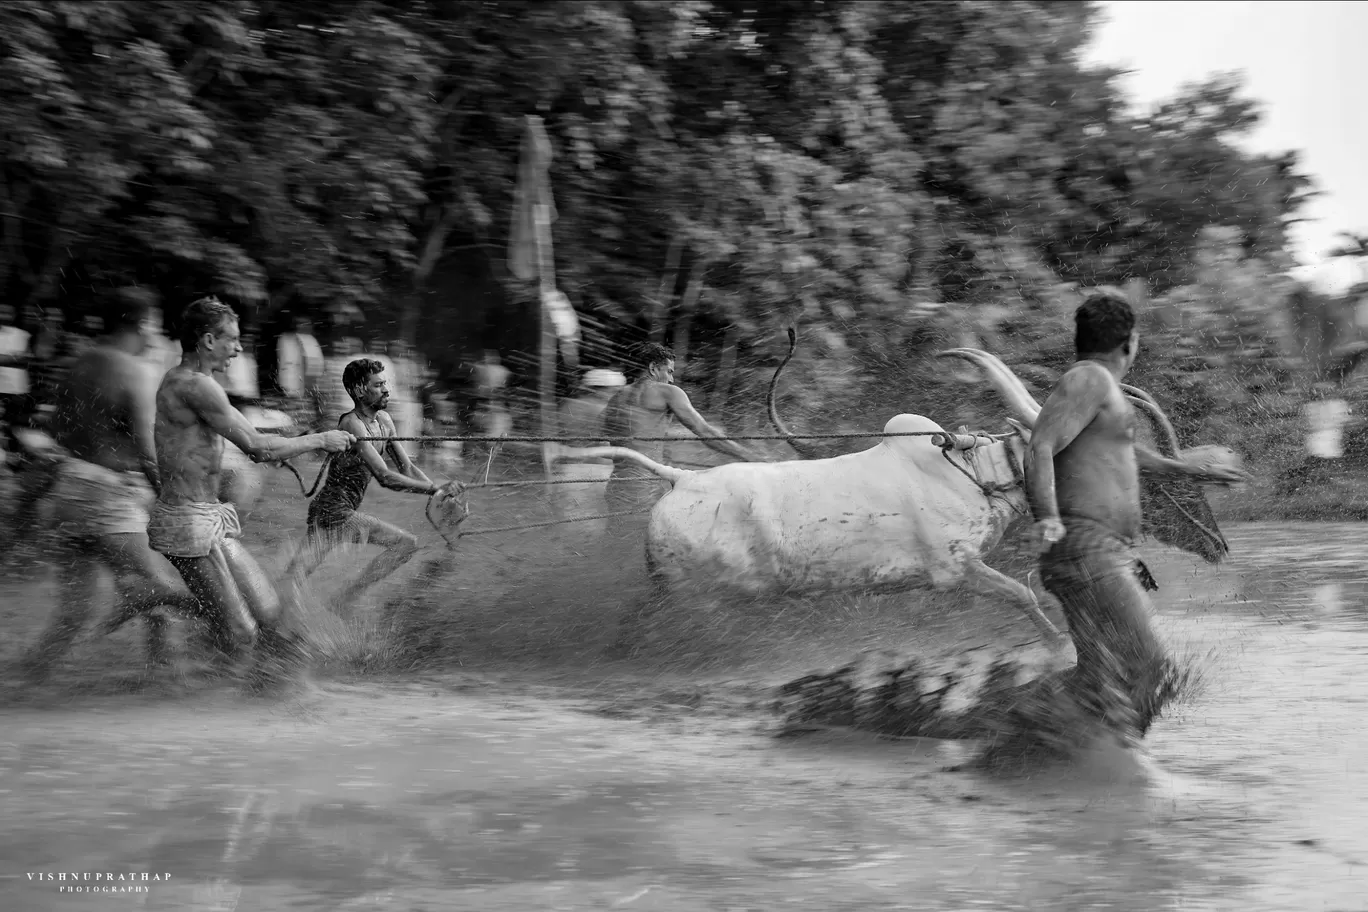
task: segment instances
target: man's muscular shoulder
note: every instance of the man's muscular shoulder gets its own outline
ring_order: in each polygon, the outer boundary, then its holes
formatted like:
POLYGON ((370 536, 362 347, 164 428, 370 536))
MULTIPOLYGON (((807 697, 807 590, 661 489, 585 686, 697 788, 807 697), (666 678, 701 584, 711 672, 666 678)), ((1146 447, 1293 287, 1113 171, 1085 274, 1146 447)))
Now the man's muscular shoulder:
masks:
POLYGON ((227 395, 221 385, 210 376, 199 372, 177 367, 168 372, 163 378, 159 391, 159 398, 168 397, 174 402, 178 402, 198 410, 205 408, 220 407, 227 404, 227 395))
POLYGON ((1064 400, 1068 402, 1091 402, 1098 404, 1104 402, 1110 393, 1119 389, 1117 382, 1110 372, 1101 364, 1091 361, 1080 361, 1070 367, 1058 383, 1050 398, 1064 400))

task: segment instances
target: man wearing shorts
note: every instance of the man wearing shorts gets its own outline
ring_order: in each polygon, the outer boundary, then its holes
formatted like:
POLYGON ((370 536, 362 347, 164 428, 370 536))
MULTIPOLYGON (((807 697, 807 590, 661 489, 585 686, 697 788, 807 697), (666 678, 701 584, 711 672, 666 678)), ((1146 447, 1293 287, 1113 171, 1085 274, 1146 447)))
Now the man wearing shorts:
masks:
POLYGON ((1045 550, 1040 563, 1044 587, 1061 602, 1077 652, 1077 664, 1069 676, 1068 691, 1089 716, 1103 718, 1128 741, 1144 734, 1166 700, 1170 661, 1151 625, 1147 589, 1156 586, 1133 549, 1142 531, 1139 470, 1223 484, 1248 480, 1238 469, 1206 467, 1164 457, 1135 442, 1135 418, 1119 384, 1135 360, 1139 342, 1133 310, 1121 295, 1105 291, 1093 294, 1075 311, 1077 362, 1059 381, 1041 410, 1031 438, 1026 485, 1036 519, 1036 530, 1045 550))
POLYGON ((351 434, 339 430, 290 438, 260 433, 229 401, 226 392, 213 376, 241 352, 239 324, 234 310, 212 296, 196 300, 185 309, 181 324, 182 360, 163 377, 156 398, 155 446, 162 487, 147 528, 151 548, 167 556, 191 590, 224 625, 226 651, 255 642, 265 658, 291 652, 299 658, 298 644, 280 633, 281 603, 269 580, 238 540, 241 529, 235 508, 218 500, 225 438, 257 462, 274 462, 312 451, 343 452, 354 442, 351 434))
POLYGON ((347 363, 341 379, 354 407, 339 418, 338 428, 357 440, 350 449, 332 458, 323 487, 308 507, 306 541, 291 563, 286 575, 300 582, 309 576, 338 544, 375 544, 385 549, 339 594, 338 613, 345 616, 356 598, 366 589, 400 569, 415 555, 419 547, 417 536, 359 510, 373 475, 386 489, 432 496, 446 489, 433 483, 411 460, 401 443, 387 438, 397 437, 394 421, 386 410, 391 398, 384 364, 375 359, 361 358, 347 363), (397 471, 386 465, 385 453, 393 458, 397 471))
POLYGON ((62 556, 60 610, 24 664, 28 680, 43 680, 85 625, 95 601, 102 567, 133 579, 120 609, 105 627, 108 632, 141 613, 149 620, 149 655, 153 664, 165 663, 164 619, 150 611, 164 606, 192 614, 198 604, 166 559, 150 550, 147 534, 148 512, 160 484, 154 448, 155 381, 139 359, 146 342, 141 326, 146 306, 122 301, 108 323, 108 333, 77 363, 57 389, 53 431, 60 448, 52 486, 38 508, 54 532, 62 556))

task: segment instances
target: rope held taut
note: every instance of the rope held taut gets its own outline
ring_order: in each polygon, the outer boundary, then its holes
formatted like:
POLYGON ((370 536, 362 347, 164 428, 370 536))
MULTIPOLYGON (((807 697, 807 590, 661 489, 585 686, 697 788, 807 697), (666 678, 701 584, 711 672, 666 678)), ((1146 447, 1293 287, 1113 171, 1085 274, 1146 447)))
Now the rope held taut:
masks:
MULTIPOLYGON (((717 437, 645 436, 605 437, 601 439, 612 441, 673 442, 679 443, 698 442, 708 440, 753 441, 786 441, 792 439, 857 439, 877 437, 934 437, 977 436, 1000 440, 1016 436, 1016 431, 999 434, 986 434, 981 432, 971 435, 961 435, 948 431, 922 431, 918 432, 877 432, 776 435, 746 435, 717 437)), ((570 443, 585 440, 583 436, 576 437, 556 436, 394 436, 390 437, 356 437, 357 442, 431 442, 570 443)))

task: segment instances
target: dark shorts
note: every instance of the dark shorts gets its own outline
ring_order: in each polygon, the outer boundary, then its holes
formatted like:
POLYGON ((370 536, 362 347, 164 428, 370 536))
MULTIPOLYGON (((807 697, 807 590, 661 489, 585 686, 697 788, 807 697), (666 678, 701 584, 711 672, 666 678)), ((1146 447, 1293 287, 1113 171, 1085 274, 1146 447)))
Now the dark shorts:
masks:
POLYGON ((1143 735, 1168 698, 1167 685, 1173 667, 1151 624, 1151 605, 1146 591, 1158 588, 1148 570, 1135 553, 1134 544, 1096 521, 1065 517, 1066 536, 1042 556, 1040 566, 1044 587, 1061 602, 1078 657, 1073 679, 1077 698, 1096 714, 1110 717, 1129 716, 1129 722, 1143 735), (1118 700, 1130 706, 1114 705, 1118 700))

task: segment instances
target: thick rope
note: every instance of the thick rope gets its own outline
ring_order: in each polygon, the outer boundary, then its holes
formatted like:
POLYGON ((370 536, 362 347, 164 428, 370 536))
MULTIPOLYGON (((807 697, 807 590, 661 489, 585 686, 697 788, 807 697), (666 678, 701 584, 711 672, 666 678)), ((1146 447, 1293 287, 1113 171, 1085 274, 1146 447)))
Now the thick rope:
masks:
POLYGON ((530 523, 465 531, 460 532, 460 537, 505 532, 525 529, 546 527, 573 522, 612 518, 617 517, 649 514, 651 509, 632 511, 623 511, 594 514, 530 523))
MULTIPOLYGON (((715 437, 651 436, 604 437, 603 440, 616 441, 631 440, 647 442, 672 442, 683 443, 713 440, 750 441, 786 441, 792 439, 856 439, 878 437, 955 437, 955 432, 944 431, 896 432, 842 433, 778 435, 750 435, 715 437)), ((423 436, 357 437, 356 441, 377 442, 393 441, 404 442, 484 442, 515 443, 578 442, 586 439, 582 435, 577 437, 555 436, 530 436, 522 437, 500 436, 423 436)), ((971 435, 1001 440, 1017 435, 1014 431, 1002 434, 990 434, 980 433, 971 435)))

